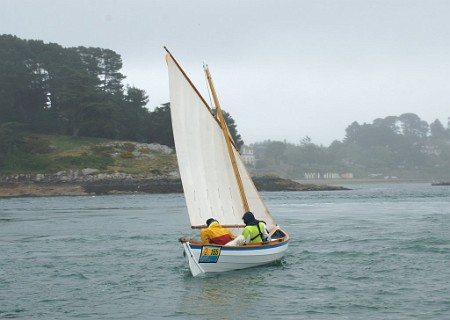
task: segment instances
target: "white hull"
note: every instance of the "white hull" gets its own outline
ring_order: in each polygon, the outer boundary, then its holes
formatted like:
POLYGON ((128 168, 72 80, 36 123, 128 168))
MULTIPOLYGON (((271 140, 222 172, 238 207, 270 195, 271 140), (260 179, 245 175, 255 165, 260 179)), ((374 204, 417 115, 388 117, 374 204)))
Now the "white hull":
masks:
POLYGON ((267 264, 281 259, 288 248, 288 241, 274 241, 270 244, 258 245, 251 245, 235 247, 220 246, 214 245, 204 245, 210 247, 220 248, 220 254, 218 257, 216 262, 202 262, 200 261, 202 250, 204 246, 200 244, 193 244, 188 241, 181 240, 183 247, 185 256, 189 265, 191 272, 194 277, 204 273, 211 273, 224 272, 248 268, 267 264))

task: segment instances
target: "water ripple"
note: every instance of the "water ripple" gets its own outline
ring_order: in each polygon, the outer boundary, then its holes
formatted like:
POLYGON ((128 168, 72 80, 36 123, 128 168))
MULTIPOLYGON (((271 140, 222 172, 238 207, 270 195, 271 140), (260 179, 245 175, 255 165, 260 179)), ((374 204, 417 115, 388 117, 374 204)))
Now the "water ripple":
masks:
POLYGON ((263 267, 196 278, 192 277, 182 255, 182 249, 177 240, 180 236, 198 236, 198 231, 189 229, 183 195, 164 195, 28 198, 0 200, 0 318, 89 319, 147 319, 151 318, 206 319, 236 319, 262 313, 266 319, 443 319, 450 313, 450 223, 450 192, 418 184, 406 185, 372 185, 354 186, 354 190, 342 192, 263 193, 269 208, 277 220, 291 235, 288 254, 278 262, 263 267))

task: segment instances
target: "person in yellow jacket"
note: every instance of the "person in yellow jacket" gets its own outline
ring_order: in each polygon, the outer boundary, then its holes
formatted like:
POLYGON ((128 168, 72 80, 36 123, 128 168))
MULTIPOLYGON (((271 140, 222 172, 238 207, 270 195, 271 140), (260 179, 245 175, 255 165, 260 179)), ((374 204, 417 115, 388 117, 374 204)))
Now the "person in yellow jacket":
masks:
POLYGON ((235 237, 232 232, 228 229, 221 226, 217 220, 211 218, 206 221, 207 228, 202 229, 200 232, 201 241, 204 243, 207 243, 223 245, 233 240, 235 237))
POLYGON ((267 231, 265 223, 256 219, 252 212, 246 212, 242 218, 246 226, 243 231, 242 235, 244 238, 246 244, 250 243, 263 242, 270 241, 270 237, 267 231))

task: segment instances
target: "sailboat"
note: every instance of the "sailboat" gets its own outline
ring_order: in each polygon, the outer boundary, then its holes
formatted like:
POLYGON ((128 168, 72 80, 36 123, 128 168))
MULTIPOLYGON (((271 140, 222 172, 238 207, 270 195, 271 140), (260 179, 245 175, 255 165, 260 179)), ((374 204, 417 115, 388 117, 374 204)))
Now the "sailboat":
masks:
POLYGON ((206 228, 206 219, 213 217, 224 227, 229 228, 236 235, 241 234, 244 227, 242 217, 245 212, 251 211, 258 220, 265 222, 268 227, 271 241, 232 246, 203 243, 199 240, 182 237, 179 240, 183 246, 184 254, 193 277, 206 273, 223 272, 258 266, 271 263, 280 259, 288 249, 289 235, 278 226, 260 196, 242 160, 225 122, 208 66, 204 65, 205 72, 210 91, 213 97, 215 109, 211 108, 170 52, 165 47, 169 78, 170 103, 173 132, 178 163, 191 228, 196 229, 206 228))

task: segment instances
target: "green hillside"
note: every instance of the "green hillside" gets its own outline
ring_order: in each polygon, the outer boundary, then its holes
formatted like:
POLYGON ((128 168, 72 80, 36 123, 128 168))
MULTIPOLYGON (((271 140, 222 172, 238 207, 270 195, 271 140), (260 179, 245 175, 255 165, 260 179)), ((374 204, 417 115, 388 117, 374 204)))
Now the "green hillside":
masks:
POLYGON ((129 174, 151 173, 164 175, 177 170, 176 156, 172 149, 162 145, 110 140, 101 138, 73 138, 69 136, 53 135, 32 135, 24 138, 20 151, 2 156, 0 164, 0 175, 7 175, 17 173, 37 173, 50 174, 63 171, 90 168, 106 173, 112 173, 119 172, 129 174))

